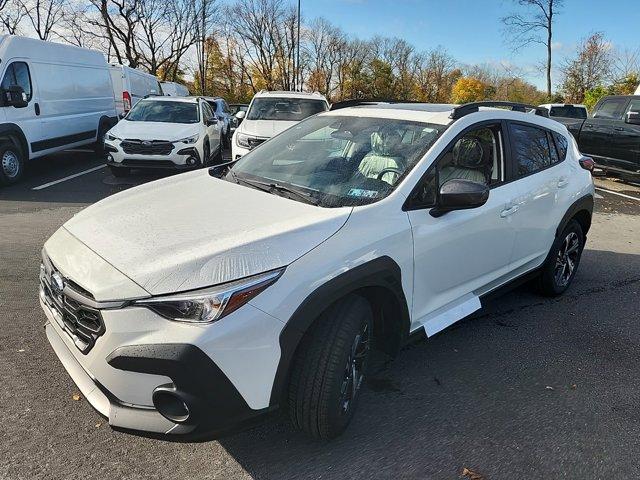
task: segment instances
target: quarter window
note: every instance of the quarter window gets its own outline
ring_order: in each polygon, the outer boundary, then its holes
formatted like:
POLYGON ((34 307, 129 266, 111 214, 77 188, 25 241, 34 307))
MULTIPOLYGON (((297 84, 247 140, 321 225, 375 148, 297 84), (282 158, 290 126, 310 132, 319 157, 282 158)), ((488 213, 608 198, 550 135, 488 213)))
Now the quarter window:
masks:
POLYGON ((559 158, 559 161, 563 161, 566 157, 567 152, 568 148, 568 141, 566 137, 556 132, 552 132, 552 136, 556 146, 559 158))
POLYGON ((7 89, 11 86, 21 86, 27 96, 27 101, 30 101, 32 97, 32 88, 28 65, 24 62, 13 62, 8 66, 0 86, 3 89, 7 89))
POLYGON ((535 127, 518 124, 511 124, 510 128, 512 151, 516 174, 517 177, 522 177, 543 169, 551 165, 551 157, 550 146, 546 131, 535 127))

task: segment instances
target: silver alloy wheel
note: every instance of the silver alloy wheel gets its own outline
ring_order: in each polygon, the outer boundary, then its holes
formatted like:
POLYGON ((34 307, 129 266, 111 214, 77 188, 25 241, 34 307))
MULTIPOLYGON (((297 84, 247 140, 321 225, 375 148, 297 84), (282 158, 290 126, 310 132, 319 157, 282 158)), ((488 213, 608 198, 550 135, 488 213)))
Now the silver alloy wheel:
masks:
POLYGON ((365 321, 363 328, 354 339, 346 365, 340 392, 341 414, 346 414, 349 410, 363 381, 366 362, 370 347, 369 326, 365 321))
POLYGON ((578 235, 574 232, 570 232, 565 238, 558 252, 554 273, 556 284, 561 287, 566 286, 569 282, 575 269, 580 253, 579 249, 580 245, 580 241, 578 235))
POLYGON ((2 159, 2 169, 5 176, 9 178, 14 178, 18 175, 20 168, 20 162, 18 156, 13 150, 8 150, 3 153, 2 159))

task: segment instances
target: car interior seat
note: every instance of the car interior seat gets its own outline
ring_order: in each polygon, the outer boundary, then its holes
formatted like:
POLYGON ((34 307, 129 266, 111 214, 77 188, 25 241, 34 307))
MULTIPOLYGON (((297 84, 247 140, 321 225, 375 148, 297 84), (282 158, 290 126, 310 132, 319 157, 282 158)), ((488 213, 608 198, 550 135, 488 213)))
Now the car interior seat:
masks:
MULTIPOLYGON (((401 145, 401 137, 396 131, 390 131, 386 132, 375 132, 371 134, 371 150, 364 157, 360 163, 358 169, 361 174, 368 178, 377 178, 383 170, 390 168, 405 171, 404 158, 399 152, 401 145)), ((399 175, 392 172, 388 172, 380 179, 392 185, 397 179, 399 175)))
POLYGON ((462 137, 455 145, 451 153, 452 158, 450 163, 442 168, 439 173, 439 182, 441 186, 450 179, 463 179, 485 184, 488 184, 487 171, 487 167, 491 168, 489 162, 494 161, 486 153, 481 141, 475 137, 462 137))

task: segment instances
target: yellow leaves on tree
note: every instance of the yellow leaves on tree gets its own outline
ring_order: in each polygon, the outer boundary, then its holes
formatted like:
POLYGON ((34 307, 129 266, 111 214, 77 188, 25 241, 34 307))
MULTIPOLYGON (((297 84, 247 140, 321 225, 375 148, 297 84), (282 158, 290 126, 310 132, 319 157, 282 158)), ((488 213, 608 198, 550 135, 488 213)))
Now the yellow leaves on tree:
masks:
POLYGON ((452 91, 452 102, 459 104, 483 100, 486 98, 487 94, 488 85, 476 78, 470 77, 461 77, 454 85, 452 91))

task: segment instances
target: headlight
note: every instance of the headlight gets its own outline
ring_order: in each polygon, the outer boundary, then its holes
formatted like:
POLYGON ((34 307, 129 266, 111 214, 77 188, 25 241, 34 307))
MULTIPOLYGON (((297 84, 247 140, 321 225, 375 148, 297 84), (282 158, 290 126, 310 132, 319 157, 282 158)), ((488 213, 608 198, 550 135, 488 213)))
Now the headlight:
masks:
POLYGON ((121 139, 112 134, 108 132, 105 136, 106 140, 113 141, 120 141, 121 139))
POLYGON ((195 135, 178 140, 177 142, 180 142, 186 144, 195 144, 199 137, 197 134, 195 135))
POLYGON ((194 323, 211 323, 220 319, 241 307, 277 280, 285 272, 283 268, 201 290, 135 301, 134 305, 147 307, 162 316, 171 320, 194 323))
POLYGON ((258 137, 250 136, 245 134, 239 133, 237 133, 236 140, 237 145, 244 148, 251 149, 255 146, 251 144, 252 139, 257 141, 258 137))

